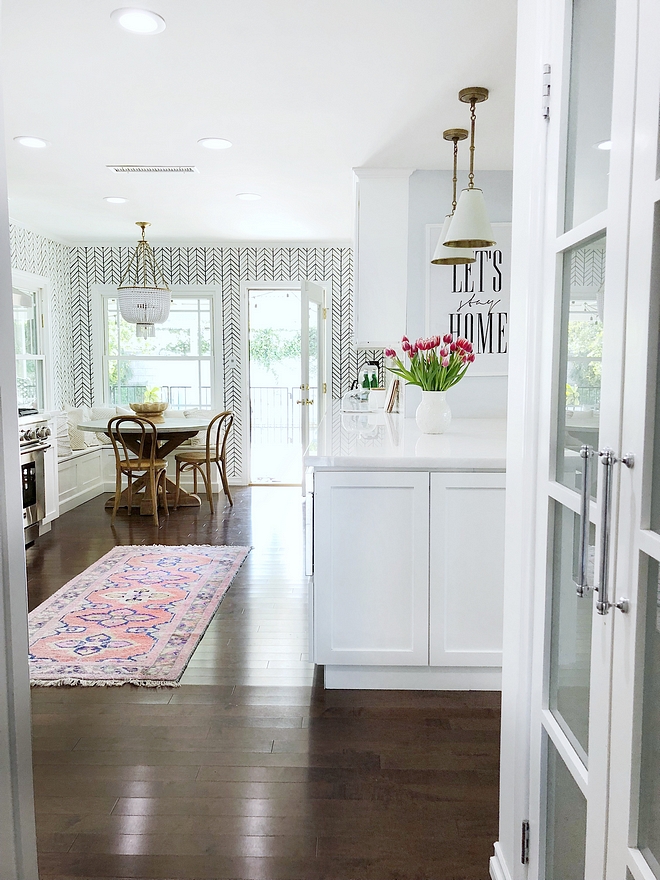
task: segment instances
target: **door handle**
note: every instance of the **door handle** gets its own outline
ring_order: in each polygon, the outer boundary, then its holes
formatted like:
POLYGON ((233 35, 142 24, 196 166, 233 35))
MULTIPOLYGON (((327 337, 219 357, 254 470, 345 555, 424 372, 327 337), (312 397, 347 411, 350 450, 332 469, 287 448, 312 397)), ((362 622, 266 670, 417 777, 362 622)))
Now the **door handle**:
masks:
POLYGON ((613 471, 615 463, 624 463, 630 470, 634 465, 634 456, 629 454, 618 460, 611 448, 607 447, 599 451, 600 460, 605 469, 601 503, 601 518, 599 582, 596 588, 598 596, 596 606, 599 614, 606 615, 611 607, 616 607, 624 613, 628 612, 628 600, 622 597, 615 603, 610 602, 608 598, 609 563, 613 471))
POLYGON ((580 456, 584 461, 581 500, 579 542, 578 577, 576 584, 576 590, 578 597, 583 597, 587 591, 591 588, 588 582, 588 557, 589 549, 588 542, 590 522, 589 513, 591 478, 591 461, 594 454, 594 448, 584 443, 580 449, 580 456))

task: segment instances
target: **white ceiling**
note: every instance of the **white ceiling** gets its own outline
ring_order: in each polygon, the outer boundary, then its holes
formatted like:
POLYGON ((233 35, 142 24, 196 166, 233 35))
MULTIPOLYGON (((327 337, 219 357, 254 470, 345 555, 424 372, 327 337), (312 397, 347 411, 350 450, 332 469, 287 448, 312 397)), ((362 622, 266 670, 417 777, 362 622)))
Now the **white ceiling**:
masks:
POLYGON ((151 241, 261 241, 332 242, 348 240, 352 233, 352 167, 450 168, 452 147, 440 139, 443 128, 468 125, 469 108, 457 101, 458 88, 480 84, 491 89, 491 99, 478 108, 477 169, 511 169, 516 0, 148 0, 134 4, 157 11, 168 23, 163 34, 144 37, 126 33, 110 20, 111 11, 131 0, 2 0, 3 71, 10 209, 12 218, 69 241, 130 241, 138 233, 131 224, 140 218, 152 221, 151 241), (199 175, 114 175, 106 164, 195 164, 199 175), (234 143, 230 150, 212 151, 196 145, 199 137, 225 137, 234 143), (26 149, 12 141, 17 135, 35 135, 51 142, 47 150, 26 149), (260 202, 241 202, 234 195, 248 190, 262 194, 260 202), (102 200, 109 195, 126 196, 128 204, 111 206, 102 200))

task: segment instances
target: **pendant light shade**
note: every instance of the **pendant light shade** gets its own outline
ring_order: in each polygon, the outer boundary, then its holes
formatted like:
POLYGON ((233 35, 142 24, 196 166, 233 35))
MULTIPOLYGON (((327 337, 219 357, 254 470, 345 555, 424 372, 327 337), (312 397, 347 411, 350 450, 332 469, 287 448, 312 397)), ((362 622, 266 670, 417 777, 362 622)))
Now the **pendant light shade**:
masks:
POLYGON ((437 265, 458 265, 476 262, 474 250, 467 248, 450 248, 444 245, 444 241, 447 237, 449 229, 452 219, 452 215, 446 215, 441 234, 434 252, 431 263, 437 265))
POLYGON ((142 230, 142 237, 130 259, 127 269, 121 279, 118 289, 118 302, 121 315, 125 321, 136 324, 136 337, 143 338, 155 336, 155 324, 165 322, 169 316, 171 295, 162 273, 156 262, 154 252, 145 237, 145 228, 151 224, 141 221, 136 223, 142 230))
POLYGON ((490 247, 496 244, 490 222, 487 215, 485 202, 482 189, 476 188, 468 188, 461 191, 455 213, 449 227, 444 245, 449 249, 480 248, 490 247))
POLYGON ((470 105, 470 158, 468 180, 468 187, 461 192, 444 244, 447 248, 455 249, 492 247, 496 243, 486 209, 482 190, 474 186, 474 156, 475 152, 476 104, 486 101, 489 95, 488 89, 481 87, 470 87, 461 90, 458 96, 460 101, 470 105))

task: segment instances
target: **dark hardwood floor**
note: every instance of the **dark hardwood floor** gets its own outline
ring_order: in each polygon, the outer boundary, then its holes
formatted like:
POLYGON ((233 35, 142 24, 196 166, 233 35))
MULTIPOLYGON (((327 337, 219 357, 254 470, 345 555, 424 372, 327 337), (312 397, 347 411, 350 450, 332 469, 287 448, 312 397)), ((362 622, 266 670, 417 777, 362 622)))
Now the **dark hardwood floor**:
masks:
POLYGON ((41 880, 132 878, 203 880, 485 880, 497 829, 498 785, 499 694, 464 692, 323 691, 320 671, 307 662, 307 583, 302 570, 302 508, 299 488, 236 489, 234 509, 224 506, 212 517, 207 507, 177 510, 157 528, 145 517, 119 515, 113 531, 103 495, 61 517, 27 554, 30 603, 32 608, 116 544, 249 544, 253 548, 192 659, 178 689, 102 688, 33 688, 34 767, 41 880))

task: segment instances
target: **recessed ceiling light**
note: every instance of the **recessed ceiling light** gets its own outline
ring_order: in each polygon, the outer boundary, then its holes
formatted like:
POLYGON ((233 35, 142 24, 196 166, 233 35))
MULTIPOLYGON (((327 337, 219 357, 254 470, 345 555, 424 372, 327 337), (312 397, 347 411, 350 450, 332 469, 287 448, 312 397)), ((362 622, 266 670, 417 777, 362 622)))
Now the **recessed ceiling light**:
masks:
POLYGON ((129 200, 123 197, 122 197, 114 196, 116 197, 104 197, 105 201, 112 204, 120 204, 125 203, 129 200))
POLYGON ((206 148, 216 150, 221 150, 230 148, 233 144, 228 140, 223 138, 207 137, 198 140, 198 144, 206 148))
POLYGON ((236 194, 236 198, 247 201, 255 201, 261 199, 261 197, 259 194, 247 192, 243 192, 245 193, 240 193, 236 194))
POLYGON ((611 150, 611 145, 612 143, 610 139, 598 142, 594 145, 597 149, 605 151, 611 150))
POLYGON ((146 9, 134 8, 120 8, 115 10, 111 14, 111 19, 124 29, 132 33, 143 35, 154 35, 164 31, 166 24, 164 19, 158 14, 146 9))
POLYGON ((18 136, 13 139, 21 145, 27 147, 40 149, 45 148, 49 145, 47 141, 38 137, 28 136, 18 136))

